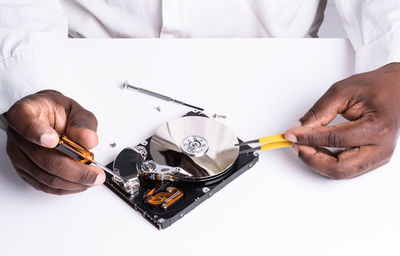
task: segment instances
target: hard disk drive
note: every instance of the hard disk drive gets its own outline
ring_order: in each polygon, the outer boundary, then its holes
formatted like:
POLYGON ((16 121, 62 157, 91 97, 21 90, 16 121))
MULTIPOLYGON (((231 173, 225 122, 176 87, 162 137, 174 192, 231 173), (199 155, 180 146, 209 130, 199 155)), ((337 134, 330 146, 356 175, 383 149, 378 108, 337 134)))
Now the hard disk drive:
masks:
MULTIPOLYGON (((258 155, 253 153, 239 154, 239 147, 234 145, 240 141, 229 128, 223 124, 206 116, 200 112, 189 112, 184 116, 170 121, 160 127, 151 137, 144 141, 140 145, 122 150, 113 162, 107 166, 115 172, 126 179, 123 181, 114 176, 107 174, 106 185, 135 209, 141 212, 143 216, 160 229, 166 228, 189 212, 241 174, 253 166, 258 160, 258 155)), ((246 144, 243 148, 249 148, 246 144)))

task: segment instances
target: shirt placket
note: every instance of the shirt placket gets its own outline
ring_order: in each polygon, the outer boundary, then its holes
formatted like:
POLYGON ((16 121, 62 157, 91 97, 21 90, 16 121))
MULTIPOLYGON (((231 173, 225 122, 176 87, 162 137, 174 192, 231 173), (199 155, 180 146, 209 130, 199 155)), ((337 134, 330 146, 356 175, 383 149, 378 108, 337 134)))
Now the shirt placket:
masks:
POLYGON ((184 1, 191 1, 189 0, 162 0, 162 27, 160 33, 160 37, 165 38, 185 37, 184 24, 183 19, 184 1))

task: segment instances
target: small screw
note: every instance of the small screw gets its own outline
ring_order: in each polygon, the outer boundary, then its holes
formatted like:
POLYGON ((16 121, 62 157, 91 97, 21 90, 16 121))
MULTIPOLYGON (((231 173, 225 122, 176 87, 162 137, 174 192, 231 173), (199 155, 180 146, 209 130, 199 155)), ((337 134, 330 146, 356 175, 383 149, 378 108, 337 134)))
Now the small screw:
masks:
POLYGON ((165 209, 167 208, 167 204, 166 203, 162 203, 161 206, 164 210, 165 209))
POLYGON ((159 218, 157 221, 160 223, 164 223, 165 221, 165 219, 163 218, 159 218))
POLYGON ((148 145, 148 142, 147 141, 143 141, 142 143, 141 141, 141 145, 146 146, 148 145))
POLYGON ((228 117, 225 115, 214 114, 213 117, 213 119, 220 118, 222 119, 226 119, 228 117))
POLYGON ((161 112, 161 106, 157 106, 156 109, 158 112, 161 112))
POLYGON ((108 144, 111 146, 109 147, 115 148, 116 147, 116 143, 115 142, 113 143, 108 144))
POLYGON ((122 89, 127 89, 129 84, 128 83, 126 80, 122 85, 122 89))
POLYGON ((158 215, 154 215, 154 219, 158 219, 158 215))
POLYGON ((211 190, 207 187, 203 187, 202 189, 203 193, 206 193, 211 190))

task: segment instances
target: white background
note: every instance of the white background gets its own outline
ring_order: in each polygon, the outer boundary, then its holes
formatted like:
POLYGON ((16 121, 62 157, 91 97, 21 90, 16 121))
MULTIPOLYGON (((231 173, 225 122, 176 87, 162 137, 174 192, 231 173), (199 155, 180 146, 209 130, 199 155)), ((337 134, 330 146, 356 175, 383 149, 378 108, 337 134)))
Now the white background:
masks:
MULTIPOLYGON (((352 180, 335 181, 319 176, 299 161, 289 148, 261 152, 259 163, 166 230, 159 231, 103 185, 79 194, 59 197, 36 191, 23 182, 14 171, 5 153, 5 134, 0 132, 0 208, 0 255, 265 255, 399 255, 400 223, 400 208, 398 204, 400 159, 396 153, 389 164, 377 170, 352 180)), ((94 150, 97 160, 105 164, 111 161, 123 147, 135 145, 152 134, 163 123, 184 113, 189 109, 128 91, 120 90, 120 83, 127 79, 138 85, 208 109, 207 114, 219 113, 229 116, 225 121, 239 137, 246 140, 284 132, 336 81, 353 73, 353 53, 349 43, 341 39, 220 39, 169 40, 135 39, 129 40, 70 40, 65 69, 66 78, 62 91, 92 111, 98 117, 100 145, 94 150), (118 143, 115 149, 108 145, 113 142, 118 143), (162 112, 155 111, 156 106, 161 106, 162 112)))

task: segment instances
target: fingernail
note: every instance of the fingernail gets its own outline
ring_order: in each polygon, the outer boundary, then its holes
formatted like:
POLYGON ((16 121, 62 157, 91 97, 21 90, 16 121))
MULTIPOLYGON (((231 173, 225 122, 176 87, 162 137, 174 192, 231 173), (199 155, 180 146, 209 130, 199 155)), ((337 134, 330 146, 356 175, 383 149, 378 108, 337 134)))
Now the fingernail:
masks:
POLYGON ((58 136, 54 133, 47 132, 47 133, 42 134, 40 137, 40 144, 45 147, 52 148, 53 148, 57 145, 58 141, 58 136))
POLYGON ((292 147, 291 147, 296 156, 300 155, 299 154, 299 150, 297 146, 298 145, 292 145, 292 147))
POLYGON ((94 183, 92 184, 95 186, 97 186, 103 184, 105 180, 105 175, 99 174, 98 174, 94 183))
POLYGON ((285 139, 291 142, 296 143, 297 143, 297 139, 295 135, 291 133, 285 133, 284 138, 285 136, 285 139))

